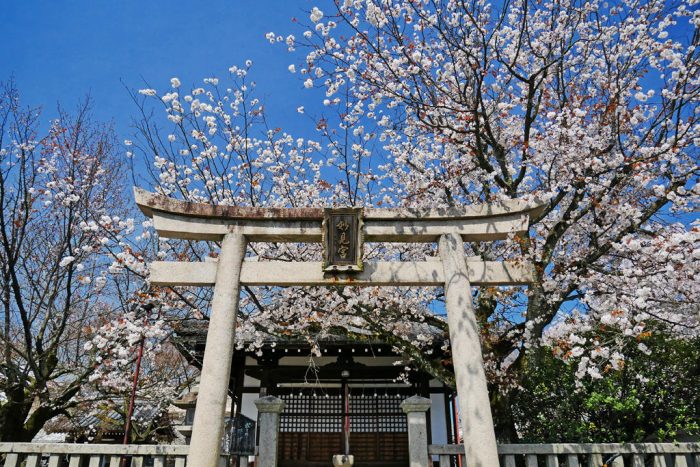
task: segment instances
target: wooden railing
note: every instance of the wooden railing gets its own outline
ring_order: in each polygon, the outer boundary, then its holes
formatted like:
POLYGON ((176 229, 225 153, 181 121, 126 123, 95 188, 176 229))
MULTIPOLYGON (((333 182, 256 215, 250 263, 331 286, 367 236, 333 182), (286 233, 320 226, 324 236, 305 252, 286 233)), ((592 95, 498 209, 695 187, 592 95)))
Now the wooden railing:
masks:
POLYGON ((164 467, 172 465, 176 467, 185 467, 186 456, 188 451, 188 446, 182 445, 120 445, 98 444, 56 444, 34 443, 0 443, 0 459, 4 458, 4 467, 38 467, 42 466, 59 467, 66 465, 70 467, 119 467, 123 457, 128 460, 127 465, 134 467, 141 467, 147 459, 153 459, 153 467, 164 467))
MULTIPOLYGON (((614 444, 508 444, 498 445, 502 467, 514 467, 518 466, 533 467, 543 466, 548 467, 643 467, 647 466, 660 467, 700 467, 700 443, 658 443, 614 444)), ((430 445, 428 449, 429 455, 438 456, 440 467, 456 466, 456 457, 464 455, 464 447, 460 445, 430 445)), ((466 463, 462 462, 462 466, 466 467, 466 463)))

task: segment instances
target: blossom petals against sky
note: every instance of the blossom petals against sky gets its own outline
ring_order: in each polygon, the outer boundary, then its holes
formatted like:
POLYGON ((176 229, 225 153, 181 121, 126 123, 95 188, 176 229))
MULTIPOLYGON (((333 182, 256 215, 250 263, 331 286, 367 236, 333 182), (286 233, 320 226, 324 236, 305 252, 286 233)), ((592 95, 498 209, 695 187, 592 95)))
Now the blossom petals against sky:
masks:
POLYGON ((120 138, 128 136, 130 119, 137 111, 124 86, 134 89, 148 86, 163 91, 170 87, 170 78, 176 76, 187 86, 200 83, 203 78, 214 76, 224 78, 232 65, 243 65, 248 58, 254 61, 252 77, 275 125, 282 125, 294 134, 310 128, 309 120, 299 116, 296 110, 302 103, 303 83, 286 68, 294 60, 283 45, 270 45, 265 36, 266 32, 299 33, 301 29, 291 21, 293 17, 306 19, 314 5, 311 0, 268 0, 246 1, 239 0, 199 2, 193 0, 163 1, 142 1, 68 0, 57 2, 26 0, 5 3, 0 10, 0 36, 3 46, 0 50, 0 82, 14 76, 25 104, 40 105, 46 109, 46 121, 53 116, 56 102, 70 108, 88 93, 93 97, 95 114, 100 120, 114 120, 120 138))

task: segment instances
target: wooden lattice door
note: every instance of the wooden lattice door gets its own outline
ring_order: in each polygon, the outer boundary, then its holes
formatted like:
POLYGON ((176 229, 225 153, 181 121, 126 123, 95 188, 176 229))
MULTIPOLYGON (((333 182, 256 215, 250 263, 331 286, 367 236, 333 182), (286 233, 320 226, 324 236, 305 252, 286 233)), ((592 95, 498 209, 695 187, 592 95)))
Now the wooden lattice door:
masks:
MULTIPOLYGON (((280 467, 321 466, 329 466, 333 455, 343 453, 343 437, 342 430, 344 413, 342 396, 338 392, 314 393, 298 393, 278 395, 287 404, 281 417, 279 445, 279 463, 280 467)), ((393 467, 408 466, 408 444, 406 418, 399 405, 406 395, 367 393, 351 391, 350 398, 350 452, 355 458, 355 466, 360 467, 389 466, 393 467)))

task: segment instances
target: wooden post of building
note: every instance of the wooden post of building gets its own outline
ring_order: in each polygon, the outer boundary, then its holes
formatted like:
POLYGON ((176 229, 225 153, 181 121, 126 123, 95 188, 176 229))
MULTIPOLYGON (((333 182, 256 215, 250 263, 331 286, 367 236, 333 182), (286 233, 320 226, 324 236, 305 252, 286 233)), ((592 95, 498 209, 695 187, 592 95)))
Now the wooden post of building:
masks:
POLYGON ((409 454, 409 467, 428 467, 432 465, 428 452, 427 412, 431 406, 431 399, 416 395, 408 398, 401 403, 401 408, 407 415, 409 454))
POLYGON ((463 245, 463 238, 457 232, 441 235, 439 243, 439 251, 444 270, 446 310, 451 346, 465 451, 466 465, 470 467, 493 467, 499 465, 498 453, 480 342, 480 331, 473 308, 471 290, 463 245))
POLYGON ((218 263, 216 280, 202 368, 191 442, 187 460, 187 467, 213 467, 219 464, 223 426, 230 374, 231 362, 234 346, 236 316, 238 309, 241 267, 246 249, 246 238, 240 233, 229 233, 224 236, 218 263))
POLYGON ((277 462, 278 441, 279 433, 280 415, 284 408, 285 404, 282 400, 274 396, 265 396, 254 401, 259 413, 258 461, 257 467, 277 467, 277 462))

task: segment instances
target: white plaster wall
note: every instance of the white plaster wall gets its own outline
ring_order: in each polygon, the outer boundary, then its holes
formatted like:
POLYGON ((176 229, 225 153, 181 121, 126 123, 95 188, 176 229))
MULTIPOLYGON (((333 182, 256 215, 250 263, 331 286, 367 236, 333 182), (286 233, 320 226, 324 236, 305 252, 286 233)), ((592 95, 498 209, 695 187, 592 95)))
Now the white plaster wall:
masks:
POLYGON ((447 444, 447 436, 444 401, 444 394, 431 394, 430 398, 432 403, 430 411, 431 421, 432 444, 447 444))
MULTIPOLYGON (((259 394, 253 393, 243 393, 241 400, 241 413, 246 416, 254 420, 257 420, 257 408, 254 404, 254 401, 259 398, 259 394)), ((249 387, 260 387, 260 380, 251 377, 245 374, 244 381, 244 386, 249 387)))
POLYGON ((244 387, 260 387, 260 380, 252 377, 248 375, 244 375, 244 387))
MULTIPOLYGON (((330 356, 312 357, 308 355, 295 355, 293 351, 289 354, 285 354, 280 360, 278 365, 283 366, 306 366, 312 362, 317 366, 323 366, 327 364, 335 363, 337 360, 337 356, 330 356)), ((393 366, 394 362, 400 358, 391 356, 387 357, 382 356, 380 357, 364 356, 352 354, 354 362, 369 366, 393 366)))
MULTIPOLYGON (((281 366, 308 366, 312 361, 312 357, 308 356, 309 355, 303 356, 289 356, 285 355, 280 359, 279 364, 281 366)), ((313 357, 313 361, 315 365, 320 366, 336 362, 336 357, 313 357)))
POLYGON ((241 406, 241 413, 245 416, 257 421, 257 409, 255 405, 254 406, 254 401, 259 398, 259 394, 245 393, 242 395, 241 406))

